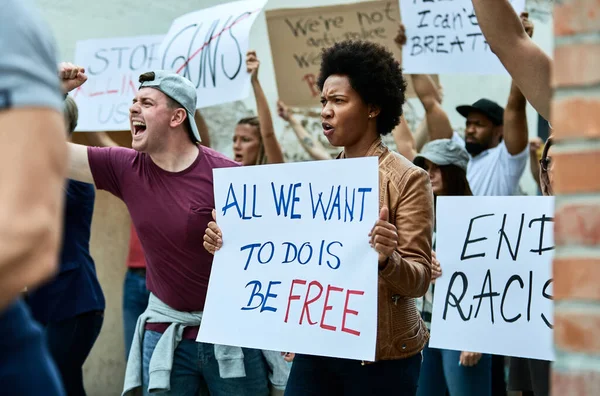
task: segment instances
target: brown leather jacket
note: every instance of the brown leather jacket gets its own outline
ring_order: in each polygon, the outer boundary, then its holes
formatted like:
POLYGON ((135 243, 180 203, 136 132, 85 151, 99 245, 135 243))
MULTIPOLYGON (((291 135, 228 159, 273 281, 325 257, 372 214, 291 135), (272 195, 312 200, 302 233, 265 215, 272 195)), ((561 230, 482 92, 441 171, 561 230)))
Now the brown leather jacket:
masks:
MULTIPOLYGON (((388 360, 408 358, 422 351, 429 338, 429 334, 415 304, 415 298, 422 297, 428 289, 431 278, 431 261, 433 218, 433 195, 428 174, 402 156, 389 150, 378 138, 371 146, 366 156, 379 156, 379 170, 380 208, 385 205, 389 208, 390 219, 397 227, 399 236, 397 251, 392 255, 383 269, 379 270, 378 291, 378 325, 376 351, 376 360, 388 360)), ((343 152, 337 158, 344 158, 343 152)))

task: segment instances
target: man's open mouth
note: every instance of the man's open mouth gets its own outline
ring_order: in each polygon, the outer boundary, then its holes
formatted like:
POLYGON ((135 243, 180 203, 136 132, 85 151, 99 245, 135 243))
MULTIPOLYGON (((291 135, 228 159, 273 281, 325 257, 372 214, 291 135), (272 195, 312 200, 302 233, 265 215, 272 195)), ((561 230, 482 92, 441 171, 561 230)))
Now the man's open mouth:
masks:
POLYGON ((134 135, 137 135, 142 133, 145 132, 146 128, 146 124, 142 122, 138 121, 133 121, 132 126, 133 124, 134 131, 134 135))

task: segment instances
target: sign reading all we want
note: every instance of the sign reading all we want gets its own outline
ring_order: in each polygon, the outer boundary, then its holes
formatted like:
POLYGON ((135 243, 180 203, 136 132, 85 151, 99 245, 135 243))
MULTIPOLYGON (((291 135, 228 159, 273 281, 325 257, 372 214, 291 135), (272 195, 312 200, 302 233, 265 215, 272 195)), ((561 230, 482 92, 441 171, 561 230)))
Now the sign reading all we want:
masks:
MULTIPOLYGON (((319 72, 322 49, 327 48, 340 41, 349 40, 363 40, 370 41, 383 45, 392 52, 397 60, 401 61, 402 53, 394 41, 398 31, 400 22, 398 1, 379 0, 349 4, 321 7, 271 10, 266 12, 267 23, 279 97, 282 101, 291 106, 318 106, 320 92, 316 86, 316 80, 319 72)), ((415 94, 409 81, 406 95, 413 98, 415 94)))
POLYGON ((214 169, 215 204, 218 223, 222 231, 223 245, 214 258, 198 341, 226 345, 373 361, 375 357, 377 325, 377 284, 378 274, 377 253, 369 244, 369 233, 379 216, 378 161, 377 157, 307 162, 247 167, 214 169))

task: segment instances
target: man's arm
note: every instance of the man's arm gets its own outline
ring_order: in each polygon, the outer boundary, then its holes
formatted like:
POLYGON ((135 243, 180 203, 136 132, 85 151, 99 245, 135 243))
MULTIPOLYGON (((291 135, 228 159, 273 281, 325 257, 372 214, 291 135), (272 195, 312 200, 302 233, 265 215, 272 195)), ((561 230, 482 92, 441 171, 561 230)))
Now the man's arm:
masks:
POLYGON ((424 117, 420 122, 417 127, 414 135, 416 146, 415 148, 417 152, 421 151, 423 146, 430 141, 429 132, 427 122, 427 117, 424 117))
POLYGON ((453 131, 450 121, 445 111, 442 109, 438 91, 432 78, 428 75, 411 74, 415 91, 425 109, 428 129, 429 130, 430 140, 443 139, 448 139, 452 137, 453 131))
MULTIPOLYGON (((447 115, 441 106, 442 99, 440 91, 430 75, 414 74, 411 77, 415 91, 425 109, 426 113, 427 130, 429 131, 429 139, 434 140, 452 137, 453 131, 451 124, 447 115)), ((395 41, 401 52, 407 40, 404 24, 400 24, 395 41)), ((418 146, 419 150, 425 144, 423 143, 418 146)), ((423 129, 419 129, 419 132, 423 133, 423 129)))
POLYGON ((58 268, 58 252, 61 239, 65 191, 66 162, 66 138, 67 132, 62 112, 63 102, 57 70, 55 47, 51 32, 35 10, 28 8, 29 2, 10 0, 3 3, 3 10, 0 14, 0 95, 0 179, 2 183, 0 190, 0 311, 13 301, 25 287, 34 288, 50 278, 58 268))
MULTIPOLYGON (((527 100, 513 79, 511 86, 508 102, 504 114, 503 122, 504 124, 504 137, 506 148, 511 155, 521 154, 527 145, 528 139, 528 129, 526 111, 527 100)), ((528 37, 532 37, 534 29, 533 23, 528 18, 525 12, 521 17, 521 23, 528 37)))
POLYGON ((400 123, 394 128, 392 132, 397 149, 398 153, 399 153, 412 162, 417 154, 415 147, 416 145, 415 140, 405 119, 404 116, 401 116, 400 123))
POLYGON ((526 113, 526 100, 514 81, 512 83, 508 101, 504 112, 503 123, 503 128, 504 132, 503 137, 508 152, 512 155, 516 155, 524 151, 528 142, 528 129, 526 113))
POLYGON ((551 60, 531 39, 526 33, 521 20, 512 7, 508 0, 472 0, 481 30, 492 51, 495 53, 532 106, 548 121, 550 116, 550 99, 552 95, 552 90, 550 85, 551 69, 551 60))
POLYGON ((88 156, 88 150, 87 146, 72 143, 68 143, 68 154, 69 158, 68 167, 68 178, 82 182, 93 184, 94 180, 89 163, 88 156))
POLYGON ((59 243, 61 237, 66 165, 66 157, 65 128, 62 114, 53 109, 33 107, 0 111, 0 164, 0 178, 2 185, 0 192, 0 310, 6 307, 19 293, 25 287, 34 287, 51 277, 56 272, 59 243))

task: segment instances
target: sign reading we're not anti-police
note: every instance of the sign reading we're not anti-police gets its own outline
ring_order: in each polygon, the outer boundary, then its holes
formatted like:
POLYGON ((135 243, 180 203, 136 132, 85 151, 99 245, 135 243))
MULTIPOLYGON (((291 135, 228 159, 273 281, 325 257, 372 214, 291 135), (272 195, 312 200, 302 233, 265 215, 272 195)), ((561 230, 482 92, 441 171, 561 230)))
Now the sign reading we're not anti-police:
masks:
POLYGON ((379 216, 378 158, 363 158, 219 169, 214 169, 214 185, 217 222, 222 231, 224 246, 215 254, 198 341, 227 345, 374 361, 377 327, 377 282, 378 272, 377 253, 369 244, 369 233, 379 216))
POLYGON ((436 254, 442 268, 442 276, 436 280, 431 329, 430 347, 547 360, 554 360, 553 341, 552 260, 554 252, 553 229, 554 197, 481 197, 439 197, 437 201, 436 254))

